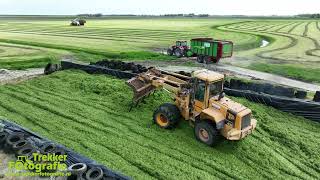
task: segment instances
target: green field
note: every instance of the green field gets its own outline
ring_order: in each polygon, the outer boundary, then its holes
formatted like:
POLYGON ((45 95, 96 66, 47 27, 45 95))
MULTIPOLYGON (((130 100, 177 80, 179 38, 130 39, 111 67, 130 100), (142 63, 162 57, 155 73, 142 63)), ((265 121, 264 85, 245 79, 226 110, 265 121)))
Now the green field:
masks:
POLYGON ((59 60, 69 57, 84 61, 95 61, 103 58, 129 60, 169 60, 174 58, 157 53, 172 44, 177 40, 188 40, 195 37, 212 37, 216 39, 233 40, 235 48, 234 58, 222 62, 261 71, 269 72, 305 81, 320 83, 320 78, 316 74, 320 69, 319 65, 320 59, 320 21, 289 19, 246 19, 224 18, 131 18, 133 17, 89 19, 85 27, 69 27, 69 22, 72 17, 0 17, 0 68, 21 69, 32 67, 42 67, 46 62, 59 60), (263 39, 271 42, 268 46, 260 48, 263 39), (284 65, 280 74, 278 69, 278 65, 284 65), (269 68, 259 68, 266 64, 269 68), (304 74, 307 70, 312 73, 304 74), (294 74, 303 74, 298 76, 294 74))
POLYGON ((161 103, 169 101, 169 96, 163 92, 159 92, 150 97, 131 112, 128 111, 132 93, 130 88, 126 86, 124 81, 101 75, 91 75, 78 71, 64 71, 48 76, 35 79, 16 85, 6 85, 0 87, 0 115, 51 139, 56 141, 111 168, 136 179, 279 179, 317 179, 320 175, 320 152, 319 137, 320 124, 286 113, 241 99, 235 99, 252 109, 254 115, 258 122, 257 130, 250 136, 239 142, 222 141, 217 147, 211 148, 206 146, 195 140, 192 128, 186 123, 181 123, 176 130, 162 130, 152 123, 152 113, 161 103))
MULTIPOLYGON (((226 33, 218 30, 214 30, 213 27, 236 22, 241 22, 241 20, 227 19, 219 19, 215 20, 209 19, 183 19, 179 18, 167 19, 160 18, 150 19, 133 18, 117 19, 93 19, 89 20, 85 27, 73 27, 69 26, 70 19, 49 19, 45 20, 42 18, 0 18, 0 33, 1 35, 0 42, 16 45, 23 45, 32 48, 42 47, 53 50, 64 51, 55 54, 55 57, 63 58, 66 53, 73 54, 74 57, 84 61, 92 61, 103 58, 118 59, 151 60, 149 59, 160 60, 169 60, 173 58, 163 55, 161 55, 156 52, 166 48, 178 39, 189 39, 196 37, 212 36, 221 39, 231 39, 235 41, 237 49, 250 48, 249 46, 258 46, 257 37, 250 35, 242 35, 240 36, 236 33, 226 33)), ((0 52, 0 61, 9 62, 4 55, 0 52)), ((34 60, 30 59, 30 65, 39 66, 38 64, 33 64, 34 60)), ((38 55, 45 55, 47 54, 39 51, 38 55)), ((17 59, 22 58, 20 54, 16 54, 17 59)), ((19 63, 16 63, 16 67, 19 68, 19 63)))
POLYGON ((263 21, 259 20, 251 22, 240 23, 218 27, 217 29, 234 32, 241 32, 259 36, 272 43, 267 46, 262 48, 258 48, 246 51, 241 51, 237 53, 236 57, 241 57, 239 62, 234 61, 230 63, 240 66, 247 67, 251 69, 268 72, 306 81, 311 82, 320 83, 320 78, 318 75, 320 68, 319 64, 320 60, 319 52, 320 48, 319 35, 320 37, 320 27, 318 21, 302 20, 263 20, 263 21), (246 59, 241 61, 241 58, 245 58, 246 59))

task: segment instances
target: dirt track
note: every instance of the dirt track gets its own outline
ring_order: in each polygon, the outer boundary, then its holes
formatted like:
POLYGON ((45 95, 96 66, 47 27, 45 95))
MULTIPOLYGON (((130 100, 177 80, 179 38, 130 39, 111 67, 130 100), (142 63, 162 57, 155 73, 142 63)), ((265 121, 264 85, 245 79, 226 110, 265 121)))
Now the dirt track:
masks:
POLYGON ((310 83, 303 82, 301 81, 283 77, 278 75, 267 73, 251 70, 234 66, 227 65, 221 64, 215 65, 217 64, 208 64, 210 65, 196 63, 192 66, 183 66, 184 63, 188 62, 194 62, 194 60, 181 59, 176 61, 153 61, 135 62, 142 65, 147 66, 154 66, 159 68, 163 70, 174 71, 183 71, 190 72, 195 70, 204 68, 216 71, 230 75, 238 76, 246 78, 251 78, 263 80, 271 82, 271 83, 283 85, 296 88, 303 89, 309 91, 320 91, 320 86, 310 83))
POLYGON ((17 83, 21 81, 22 81, 38 76, 42 75, 44 72, 43 68, 39 68, 37 69, 19 70, 12 70, 0 69, 0 85, 2 84, 13 83, 17 83))

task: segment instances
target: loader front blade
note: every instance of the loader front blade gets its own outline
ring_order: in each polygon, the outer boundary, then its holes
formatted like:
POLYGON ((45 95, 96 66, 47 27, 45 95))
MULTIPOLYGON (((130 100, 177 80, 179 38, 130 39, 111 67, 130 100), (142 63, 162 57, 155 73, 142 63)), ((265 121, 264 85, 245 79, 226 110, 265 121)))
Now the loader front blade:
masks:
POLYGON ((147 96, 152 93, 152 92, 156 90, 156 89, 150 82, 146 82, 142 80, 138 77, 133 77, 135 78, 132 78, 126 82, 128 86, 129 85, 132 88, 134 93, 133 100, 134 103, 138 103, 142 98, 147 96))

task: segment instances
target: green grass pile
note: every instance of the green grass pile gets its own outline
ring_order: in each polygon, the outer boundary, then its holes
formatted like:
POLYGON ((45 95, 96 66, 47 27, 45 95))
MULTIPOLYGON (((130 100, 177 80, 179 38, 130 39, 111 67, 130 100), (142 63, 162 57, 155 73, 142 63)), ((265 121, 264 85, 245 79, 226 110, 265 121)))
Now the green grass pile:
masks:
POLYGON ((320 175, 320 146, 319 139, 320 124, 258 104, 251 103, 246 100, 234 98, 238 101, 251 108, 258 123, 257 129, 252 135, 240 142, 223 141, 215 148, 208 147, 196 141, 193 134, 193 130, 188 124, 183 122, 174 130, 162 130, 152 123, 152 113, 162 103, 170 101, 169 95, 164 92, 158 92, 151 96, 136 108, 129 112, 132 94, 130 88, 126 86, 124 81, 101 75, 91 75, 78 71, 65 71, 31 80, 18 85, 6 85, 0 87, 0 115, 5 117, 50 139, 58 142, 113 169, 121 172, 136 179, 258 179, 266 178, 271 179, 317 179, 320 175))

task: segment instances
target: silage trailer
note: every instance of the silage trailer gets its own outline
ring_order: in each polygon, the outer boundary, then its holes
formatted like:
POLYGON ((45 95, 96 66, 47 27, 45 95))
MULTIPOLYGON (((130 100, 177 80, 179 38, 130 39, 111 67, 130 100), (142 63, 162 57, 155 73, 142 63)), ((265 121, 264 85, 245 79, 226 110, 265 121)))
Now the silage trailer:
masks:
POLYGON ((187 42, 185 41, 178 41, 177 40, 176 45, 172 46, 167 50, 167 54, 170 55, 174 55, 178 57, 183 57, 181 56, 190 57, 197 57, 197 62, 202 63, 218 63, 220 59, 225 58, 232 57, 233 53, 233 42, 229 41, 221 40, 215 40, 212 38, 195 38, 190 40, 190 42, 189 46, 184 43, 180 47, 178 42, 187 42))

